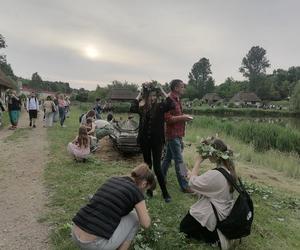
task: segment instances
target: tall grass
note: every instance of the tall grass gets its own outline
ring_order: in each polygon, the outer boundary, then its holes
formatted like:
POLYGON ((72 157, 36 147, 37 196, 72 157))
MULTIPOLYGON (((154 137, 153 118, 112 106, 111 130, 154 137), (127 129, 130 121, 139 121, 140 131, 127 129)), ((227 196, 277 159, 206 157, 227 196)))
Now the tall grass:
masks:
POLYGON ((261 117, 299 117, 299 112, 293 112, 282 110, 267 110, 252 108, 225 108, 223 107, 211 108, 204 106, 200 106, 202 107, 196 107, 191 109, 185 108, 183 112, 196 115, 206 114, 207 115, 211 115, 232 116, 242 116, 261 117))
POLYGON ((255 123, 248 121, 241 121, 237 123, 230 121, 226 121, 212 117, 196 117, 193 122, 192 127, 210 128, 234 137, 246 143, 252 144, 254 148, 257 152, 264 152, 271 149, 280 151, 285 152, 297 152, 300 156, 300 132, 283 127, 273 124, 263 124, 255 123))

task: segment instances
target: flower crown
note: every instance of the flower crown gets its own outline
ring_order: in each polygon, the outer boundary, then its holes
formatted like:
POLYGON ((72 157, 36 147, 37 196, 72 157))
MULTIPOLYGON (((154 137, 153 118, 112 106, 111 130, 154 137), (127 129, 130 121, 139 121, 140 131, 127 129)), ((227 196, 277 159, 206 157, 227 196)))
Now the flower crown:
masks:
POLYGON ((222 159, 226 160, 231 159, 232 161, 233 157, 233 151, 229 149, 225 150, 227 151, 222 151, 215 149, 212 145, 212 144, 215 139, 214 137, 211 137, 204 140, 201 140, 201 141, 197 147, 197 151, 203 158, 214 157, 218 159, 222 158, 222 159))
POLYGON ((147 94, 151 92, 155 92, 159 93, 161 91, 159 86, 157 82, 146 82, 148 83, 143 83, 142 86, 142 93, 144 96, 147 92, 147 94))

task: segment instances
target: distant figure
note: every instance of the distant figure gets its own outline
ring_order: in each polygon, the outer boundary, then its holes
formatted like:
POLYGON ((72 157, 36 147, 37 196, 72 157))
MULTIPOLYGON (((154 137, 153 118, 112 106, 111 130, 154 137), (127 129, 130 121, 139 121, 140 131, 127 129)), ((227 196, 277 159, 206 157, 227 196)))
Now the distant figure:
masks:
POLYGON ((35 128, 36 128, 36 124, 37 115, 39 111, 39 100, 37 98, 35 93, 33 92, 32 91, 30 97, 27 98, 27 102, 26 109, 29 114, 29 119, 30 121, 29 126, 35 128))
POLYGON ((58 97, 58 105, 59 113, 60 123, 61 127, 67 127, 64 124, 66 116, 65 105, 66 107, 65 98, 64 100, 64 95, 60 94, 58 97))
POLYGON ((96 114, 96 119, 101 119, 101 113, 102 109, 101 105, 100 98, 97 98, 96 101, 95 106, 94 104, 93 110, 95 110, 96 114))
POLYGON ((2 112, 6 111, 5 110, 4 104, 3 103, 0 97, 0 128, 2 125, 2 112))
POLYGON ((20 98, 16 96, 16 91, 12 90, 14 91, 9 92, 8 101, 8 109, 11 125, 10 129, 15 129, 17 128, 20 115, 21 108, 22 104, 20 98))
POLYGON ((56 112, 56 106, 54 102, 52 100, 51 96, 47 96, 46 100, 43 104, 43 106, 45 114, 45 127, 52 127, 53 123, 53 119, 54 115, 56 112))
POLYGON ((79 131, 78 135, 73 141, 69 143, 67 148, 69 153, 73 156, 76 161, 85 161, 86 159, 90 153, 90 139, 88 135, 87 130, 85 126, 81 126, 79 129, 79 131))

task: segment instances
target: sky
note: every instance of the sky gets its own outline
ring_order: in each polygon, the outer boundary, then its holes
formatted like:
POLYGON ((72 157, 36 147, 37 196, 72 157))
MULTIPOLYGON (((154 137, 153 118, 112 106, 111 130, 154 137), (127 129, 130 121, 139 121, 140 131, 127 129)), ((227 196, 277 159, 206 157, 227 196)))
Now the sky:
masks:
POLYGON ((71 87, 78 88, 95 89, 97 85, 104 86, 115 80, 140 84, 145 81, 154 80, 164 83, 176 78, 188 82, 188 75, 193 65, 203 57, 208 58, 211 64, 212 75, 217 85, 225 81, 228 76, 241 81, 243 77, 239 70, 242 59, 253 46, 262 46, 267 52, 271 65, 267 72, 271 74, 274 69, 280 68, 287 69, 292 66, 299 66, 300 54, 300 34, 299 30, 300 18, 300 1, 295 0, 156 0, 11 0, 0 0, 0 32, 5 38, 8 48, 0 50, 0 53, 5 54, 16 75, 29 79, 35 71, 45 80, 69 82, 71 87))

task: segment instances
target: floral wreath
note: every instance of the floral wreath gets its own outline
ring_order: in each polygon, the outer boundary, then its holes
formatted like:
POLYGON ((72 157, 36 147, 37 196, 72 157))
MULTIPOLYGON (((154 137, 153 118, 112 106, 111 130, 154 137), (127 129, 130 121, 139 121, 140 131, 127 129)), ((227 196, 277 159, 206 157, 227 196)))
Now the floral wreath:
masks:
POLYGON ((210 137, 202 141, 201 139, 201 141, 197 147, 197 151, 203 158, 214 157, 218 159, 221 159, 219 158, 226 160, 230 159, 231 161, 233 158, 233 151, 229 149, 225 150, 227 151, 222 151, 215 149, 212 145, 213 142, 215 138, 214 137, 210 137))
POLYGON ((151 92, 155 92, 159 93, 161 91, 158 83, 154 81, 150 82, 147 82, 142 84, 142 94, 145 95, 151 92))

